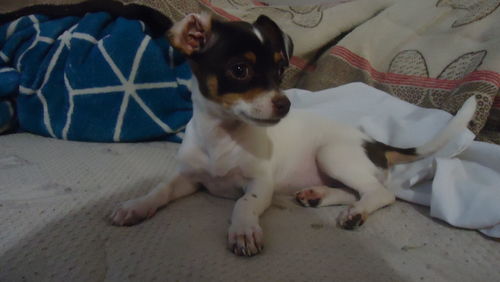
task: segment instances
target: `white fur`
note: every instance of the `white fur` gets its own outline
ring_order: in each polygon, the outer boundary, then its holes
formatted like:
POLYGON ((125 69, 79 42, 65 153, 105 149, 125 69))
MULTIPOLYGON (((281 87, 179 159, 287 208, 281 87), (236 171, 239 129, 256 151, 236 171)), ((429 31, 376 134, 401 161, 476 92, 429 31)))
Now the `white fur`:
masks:
POLYGON ((464 104, 456 115, 447 126, 439 135, 423 145, 417 148, 417 153, 420 155, 427 155, 431 154, 435 152, 445 145, 452 137, 463 131, 471 120, 475 112, 476 107, 477 103, 475 96, 471 96, 464 104))
POLYGON ((290 46, 291 44, 290 39, 287 34, 283 33, 282 34, 283 40, 286 54, 285 54, 289 60, 291 57, 291 53, 290 46))
POLYGON ((274 113, 272 99, 280 94, 276 91, 266 91, 266 92, 253 99, 250 101, 248 101, 241 99, 231 108, 231 111, 241 119, 245 120, 250 123, 259 124, 258 120, 273 120, 274 113))
POLYGON ((254 33, 262 44, 264 43, 264 39, 260 31, 255 26, 254 25, 253 30, 254 33))
MULTIPOLYGON (((298 194, 296 198, 308 206, 308 200, 315 199, 321 200, 319 205, 352 204, 350 208, 341 213, 338 220, 340 225, 347 227, 351 224, 361 224, 367 215, 395 200, 394 195, 384 187, 380 178, 384 173, 369 160, 363 147, 363 142, 372 139, 357 129, 317 117, 307 111, 294 109, 275 126, 260 127, 241 121, 236 113, 240 111, 251 112, 254 106, 266 108, 272 95, 268 93, 262 96, 262 100, 253 105, 236 104, 231 112, 201 96, 194 79, 193 96, 193 117, 187 126, 185 138, 178 154, 179 172, 168 184, 160 185, 146 196, 125 203, 112 214, 112 221, 117 224, 134 224, 138 218, 152 215, 156 209, 175 199, 195 192, 198 184, 202 184, 213 194, 225 197, 237 198, 228 234, 228 243, 233 252, 239 255, 254 255, 262 250, 263 233, 259 223, 259 217, 271 203, 272 195, 276 193, 298 194), (337 179, 356 191, 360 197, 357 201, 354 194, 332 187, 331 178, 337 179)), ((423 152, 429 152, 442 145, 454 133, 464 129, 475 107, 474 102, 467 102, 464 108, 445 131, 445 135, 419 149, 423 152)))

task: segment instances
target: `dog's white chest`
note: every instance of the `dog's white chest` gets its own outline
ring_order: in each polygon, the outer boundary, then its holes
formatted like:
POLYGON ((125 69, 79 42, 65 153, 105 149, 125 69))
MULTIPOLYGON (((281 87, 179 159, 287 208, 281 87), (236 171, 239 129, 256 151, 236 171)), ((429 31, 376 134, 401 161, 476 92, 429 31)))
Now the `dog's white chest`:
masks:
POLYGON ((243 188, 247 185, 250 178, 246 177, 244 173, 248 171, 248 167, 243 160, 244 158, 237 148, 232 150, 225 150, 232 147, 227 144, 227 146, 214 147, 208 152, 199 146, 194 145, 190 140, 186 140, 179 152, 178 159, 180 163, 180 168, 183 174, 187 175, 196 182, 201 184, 212 194, 223 197, 230 198, 237 198, 241 196, 243 192, 243 188))
POLYGON ((216 176, 208 172, 199 171, 194 177, 212 194, 222 197, 235 199, 241 197, 243 193, 243 187, 246 187, 247 180, 239 168, 236 168, 231 170, 226 174, 222 176, 216 176))
POLYGON ((216 163, 208 161, 206 162, 203 161, 203 155, 200 159, 195 159, 191 161, 184 166, 183 172, 197 182, 203 185, 210 193, 220 197, 231 198, 239 198, 243 193, 243 189, 246 185, 248 180, 244 175, 243 170, 239 167, 228 169, 224 166, 218 165, 216 163))

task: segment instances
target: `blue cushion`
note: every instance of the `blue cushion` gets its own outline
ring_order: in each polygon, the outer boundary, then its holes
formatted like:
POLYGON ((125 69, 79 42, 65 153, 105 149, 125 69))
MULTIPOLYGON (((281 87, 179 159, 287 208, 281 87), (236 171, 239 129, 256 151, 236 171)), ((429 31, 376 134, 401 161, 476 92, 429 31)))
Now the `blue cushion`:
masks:
MULTIPOLYGON (((41 15, 26 16, 0 26, 0 97, 14 97, 17 116, 8 118, 7 106, 0 106, 0 129, 13 119, 17 119, 20 130, 61 139, 102 142, 127 142, 149 140, 161 140, 180 141, 180 134, 193 114, 189 86, 192 73, 185 59, 173 49, 164 37, 152 38, 149 34, 148 29, 141 21, 112 16, 106 12, 89 13, 82 17, 66 17, 54 19, 41 15)), ((0 100, 4 104, 9 102, 0 100)))

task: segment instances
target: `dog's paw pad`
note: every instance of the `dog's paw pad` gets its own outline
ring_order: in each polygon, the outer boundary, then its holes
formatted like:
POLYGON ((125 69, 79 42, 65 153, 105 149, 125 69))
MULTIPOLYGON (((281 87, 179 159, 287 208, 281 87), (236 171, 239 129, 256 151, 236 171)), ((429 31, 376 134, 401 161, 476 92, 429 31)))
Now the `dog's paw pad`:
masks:
POLYGON ((263 250, 263 233, 261 228, 257 225, 245 227, 232 225, 229 230, 228 235, 228 246, 231 251, 235 254, 239 256, 253 256, 259 253, 263 250))
POLYGON ((136 224, 144 220, 153 216, 156 212, 156 208, 150 206, 145 203, 138 200, 132 200, 123 203, 118 206, 111 214, 109 219, 113 225, 124 226, 128 226, 136 224))
POLYGON ((338 223, 343 229, 350 230, 354 230, 361 226, 362 226, 366 219, 366 215, 365 215, 361 213, 354 213, 349 210, 348 210, 341 213, 338 218, 338 223))
POLYGON ((322 198, 322 194, 317 192, 313 189, 306 189, 296 193, 295 198, 297 202, 303 206, 308 207, 315 207, 319 206, 320 203, 322 198))

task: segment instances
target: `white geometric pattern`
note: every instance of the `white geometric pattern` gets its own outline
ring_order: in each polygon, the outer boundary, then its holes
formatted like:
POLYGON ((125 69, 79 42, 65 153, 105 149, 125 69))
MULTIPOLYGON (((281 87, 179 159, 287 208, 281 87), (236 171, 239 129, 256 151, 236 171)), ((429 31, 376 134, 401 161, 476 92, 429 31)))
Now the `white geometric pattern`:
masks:
MULTIPOLYGON (((40 28, 38 19, 33 15, 30 15, 28 18, 33 22, 33 26, 36 31, 36 36, 31 45, 23 52, 18 60, 17 67, 16 67, 18 71, 21 71, 21 67, 22 67, 21 63, 23 58, 25 54, 35 47, 39 42, 43 42, 48 44, 52 44, 54 41, 52 38, 46 37, 40 35, 40 28)), ((11 23, 17 26, 17 22, 14 23, 11 23)), ((15 26, 14 29, 10 30, 15 30, 15 26)), ((10 29, 10 25, 9 28, 10 29)))
MULTIPOLYGON (((43 121, 49 135, 53 137, 56 137, 51 121, 48 103, 42 89, 46 86, 63 51, 71 49, 71 43, 72 39, 83 40, 95 45, 115 76, 119 80, 119 84, 101 87, 75 88, 71 85, 70 79, 64 73, 64 83, 68 92, 69 107, 66 114, 66 120, 60 137, 67 140, 69 131, 71 126, 75 107, 75 97, 81 95, 123 95, 113 134, 113 141, 117 142, 121 141, 121 135, 125 114, 127 111, 130 99, 134 100, 143 112, 166 133, 173 133, 182 138, 181 131, 184 127, 174 130, 152 111, 137 92, 138 90, 147 89, 175 88, 182 84, 189 89, 191 84, 190 80, 176 78, 176 81, 162 81, 143 83, 135 83, 137 73, 144 53, 152 39, 149 35, 145 35, 136 52, 130 70, 130 75, 126 78, 120 69, 105 48, 103 41, 106 37, 99 41, 90 34, 79 32, 73 32, 77 25, 77 23, 63 33, 58 38, 57 46, 50 59, 41 84, 37 89, 31 89, 21 85, 19 91, 22 95, 36 95, 42 106, 43 110, 43 121)), ((35 47, 38 43, 49 44, 54 43, 54 39, 40 35, 40 24, 37 18, 33 15, 28 17, 34 23, 32 25, 36 32, 35 38, 28 48, 21 55, 17 61, 17 71, 22 72, 24 55, 35 47)), ((14 32, 20 20, 16 20, 9 25, 7 32, 10 37, 14 32)), ((168 51, 170 60, 169 65, 174 66, 173 49, 170 47, 168 51)), ((6 61, 10 59, 1 52, 0 57, 6 61)), ((144 24, 140 22, 141 25, 144 29, 144 24)))
POLYGON ((98 48, 115 75, 120 80, 121 84, 113 86, 87 88, 81 89, 73 89, 65 75, 65 82, 66 86, 69 91, 69 95, 70 107, 68 111, 66 124, 63 130, 63 139, 67 139, 67 134, 70 125, 74 107, 74 97, 78 95, 93 95, 106 94, 116 92, 124 92, 119 114, 114 131, 113 141, 119 142, 124 117, 130 97, 135 100, 149 117, 167 133, 175 133, 166 123, 160 120, 143 101, 137 93, 137 90, 143 89, 164 88, 170 88, 177 87, 177 83, 173 82, 140 83, 134 84, 135 79, 144 51, 152 38, 149 36, 145 36, 134 58, 130 74, 127 80, 126 79, 103 45, 103 41, 98 41, 94 39, 89 39, 81 34, 74 38, 82 39, 86 39, 93 43, 97 43, 98 48))

